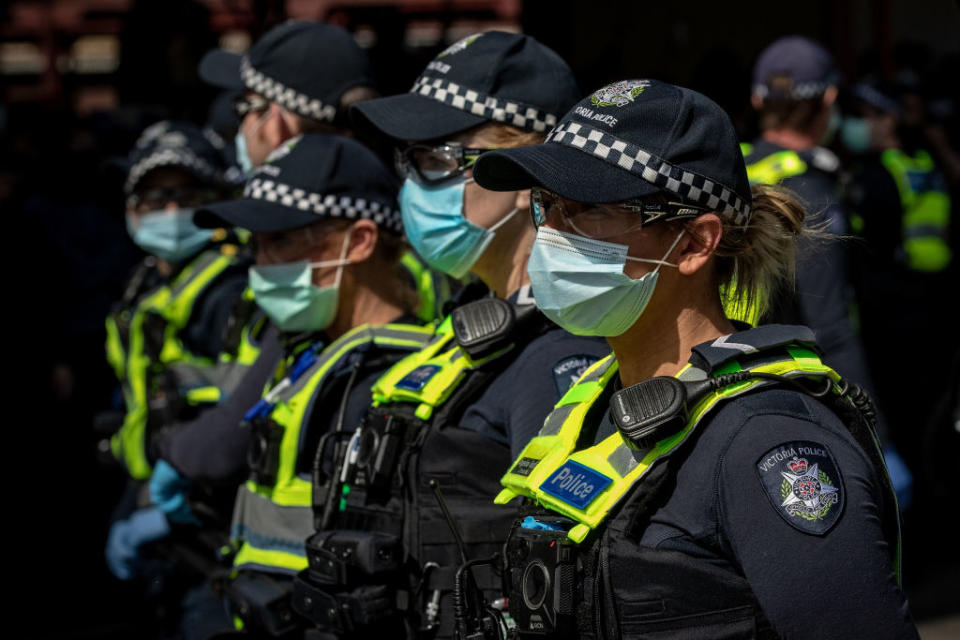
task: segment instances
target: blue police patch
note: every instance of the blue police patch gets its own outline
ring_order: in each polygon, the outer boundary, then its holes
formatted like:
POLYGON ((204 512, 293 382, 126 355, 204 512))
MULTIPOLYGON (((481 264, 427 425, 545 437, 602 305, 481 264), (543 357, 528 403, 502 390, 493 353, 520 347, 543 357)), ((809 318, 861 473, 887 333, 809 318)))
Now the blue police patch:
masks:
POLYGON ((568 461, 551 474, 540 486, 541 490, 559 499, 580 509, 585 508, 591 502, 611 483, 612 479, 574 461, 568 461))
POLYGON ((788 524, 805 533, 819 535, 827 533, 838 521, 843 511, 845 493, 840 472, 832 455, 825 445, 809 441, 795 441, 781 444, 765 453, 757 462, 756 467, 759 478, 772 505, 777 512, 788 524))
POLYGON ((421 365, 409 373, 396 383, 396 387, 416 392, 421 390, 427 383, 441 368, 439 365, 421 365))
POLYGON ((556 388, 559 396, 563 395, 598 358, 594 356, 586 355, 581 354, 570 356, 556 363, 553 367, 553 375, 556 388))

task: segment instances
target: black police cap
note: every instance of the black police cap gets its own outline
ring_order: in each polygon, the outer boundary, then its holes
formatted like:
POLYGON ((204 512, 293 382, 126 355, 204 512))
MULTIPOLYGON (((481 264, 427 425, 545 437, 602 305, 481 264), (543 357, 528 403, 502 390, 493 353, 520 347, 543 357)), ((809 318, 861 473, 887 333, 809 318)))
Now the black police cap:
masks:
POLYGON ((257 232, 270 232, 300 228, 324 219, 370 219, 384 230, 397 234, 402 234, 402 223, 397 203, 398 183, 392 173, 363 145, 343 137, 318 133, 302 135, 287 141, 274 151, 247 181, 242 198, 203 207, 194 214, 194 221, 198 226, 213 228, 229 225, 257 232))
POLYGON ((226 174, 230 167, 220 148, 224 144, 217 137, 187 122, 164 120, 147 127, 141 134, 128 156, 125 189, 128 194, 133 192, 148 173, 160 167, 176 167, 186 171, 202 182, 219 187, 229 186, 230 180, 226 174))
POLYGON ((781 38, 770 44, 759 56, 753 70, 753 94, 761 98, 799 100, 813 98, 822 94, 831 86, 836 85, 839 79, 833 58, 824 47, 806 37, 793 35, 781 38))
POLYGON ((572 200, 584 202, 616 202, 663 192, 684 202, 729 215, 737 223, 744 224, 749 220, 751 193, 736 133, 727 114, 713 101, 699 93, 658 80, 624 80, 603 87, 573 107, 547 137, 544 144, 489 152, 479 158, 472 174, 479 185, 490 190, 509 191, 540 186, 572 200))
POLYGON ((445 137, 485 123, 494 122, 545 133, 554 125, 561 114, 581 96, 569 66, 553 51, 528 35, 491 31, 470 36, 450 46, 429 63, 408 93, 363 102, 352 107, 351 114, 355 126, 371 126, 392 138, 405 141, 421 141, 445 137))
POLYGON ((198 71, 203 80, 220 88, 252 91, 296 114, 323 122, 333 122, 344 92, 359 86, 374 86, 373 76, 366 54, 347 31, 334 25, 308 21, 290 21, 268 31, 243 55, 217 50, 208 52, 201 61, 198 71))

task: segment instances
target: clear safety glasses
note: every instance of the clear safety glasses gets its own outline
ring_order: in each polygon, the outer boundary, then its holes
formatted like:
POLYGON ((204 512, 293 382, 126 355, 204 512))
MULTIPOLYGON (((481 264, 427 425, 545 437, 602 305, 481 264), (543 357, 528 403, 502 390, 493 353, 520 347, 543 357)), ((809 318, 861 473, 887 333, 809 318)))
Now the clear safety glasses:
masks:
POLYGON ((466 148, 454 143, 438 145, 412 145, 404 149, 395 151, 395 163, 398 174, 403 178, 412 177, 425 184, 438 183, 461 174, 473 166, 477 159, 485 152, 494 150, 494 148, 466 148))
POLYGON ((531 214, 534 225, 538 228, 548 222, 557 229, 594 239, 614 238, 659 221, 691 218, 705 213, 708 209, 679 202, 665 202, 658 200, 629 200, 613 203, 583 203, 567 199, 545 189, 535 187, 531 191, 531 214))

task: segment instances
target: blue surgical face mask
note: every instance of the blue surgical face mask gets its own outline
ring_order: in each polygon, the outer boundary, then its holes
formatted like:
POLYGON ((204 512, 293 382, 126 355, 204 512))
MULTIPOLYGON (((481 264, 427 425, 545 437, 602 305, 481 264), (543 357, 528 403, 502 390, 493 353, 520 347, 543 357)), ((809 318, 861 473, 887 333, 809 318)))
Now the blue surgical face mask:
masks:
POLYGON ((869 121, 864 118, 846 117, 841 125, 840 134, 840 138, 843 145, 851 152, 857 154, 865 153, 870 150, 871 144, 871 134, 869 121))
POLYGON ((621 335, 634 324, 643 312, 654 292, 660 266, 677 266, 665 261, 683 235, 682 230, 661 260, 635 258, 627 255, 628 246, 588 238, 555 230, 547 227, 539 227, 528 264, 528 272, 537 307, 552 321, 569 332, 579 335, 611 337, 621 335), (627 260, 656 264, 657 268, 637 279, 632 279, 623 272, 627 260))
MULTIPOLYGON (((236 153, 236 160, 245 177, 249 177, 255 168, 252 160, 249 155, 246 138, 243 131, 242 122, 241 126, 236 135, 234 140, 236 153)), ((257 121, 254 127, 255 132, 263 125, 270 111, 266 111, 257 121)))
POLYGON ((400 205, 406 236, 412 246, 433 268, 457 278, 465 276, 493 239, 496 230, 516 213, 516 208, 489 229, 481 227, 467 220, 463 214, 464 186, 474 179, 461 176, 436 186, 428 186, 408 178, 404 183, 400 193, 400 205))
POLYGON ((318 331, 327 328, 333 321, 336 315, 343 266, 351 263, 345 257, 350 238, 349 233, 345 238, 340 259, 336 260, 317 262, 302 261, 272 265, 253 265, 249 271, 249 285, 254 294, 254 300, 281 331, 291 332, 318 331), (312 273, 315 268, 338 266, 334 284, 321 287, 314 285, 312 273))
POLYGON ((137 221, 132 214, 127 213, 127 228, 134 242, 145 251, 169 262, 180 262, 196 254, 211 240, 214 230, 198 228, 193 222, 193 209, 187 209, 150 211, 140 215, 137 221))
POLYGON ((249 176, 252 172, 254 168, 247 149, 246 139, 242 131, 237 132, 235 139, 236 159, 239 166, 245 176, 249 176))

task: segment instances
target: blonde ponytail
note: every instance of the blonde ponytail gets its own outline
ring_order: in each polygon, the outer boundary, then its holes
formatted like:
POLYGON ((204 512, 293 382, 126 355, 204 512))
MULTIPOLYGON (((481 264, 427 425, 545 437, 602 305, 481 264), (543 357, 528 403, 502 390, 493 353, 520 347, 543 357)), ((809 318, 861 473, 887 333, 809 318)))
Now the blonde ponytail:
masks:
POLYGON ((745 226, 738 226, 724 219, 723 235, 715 252, 718 279, 728 316, 754 322, 766 311, 769 301, 780 291, 793 288, 795 281, 796 249, 797 241, 806 238, 824 240, 828 235, 820 228, 804 224, 808 214, 797 196, 787 189, 769 185, 753 185, 752 190, 753 201, 750 222, 745 226))

